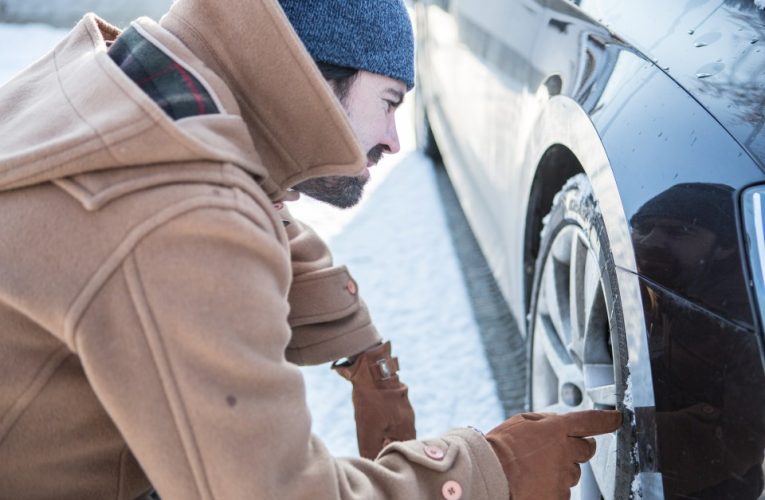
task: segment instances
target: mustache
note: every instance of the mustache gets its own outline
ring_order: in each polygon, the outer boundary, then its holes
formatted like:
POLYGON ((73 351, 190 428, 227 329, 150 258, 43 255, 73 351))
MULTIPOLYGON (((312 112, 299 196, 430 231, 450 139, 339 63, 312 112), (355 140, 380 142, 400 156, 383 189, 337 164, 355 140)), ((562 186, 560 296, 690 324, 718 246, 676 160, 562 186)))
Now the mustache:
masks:
POLYGON ((369 160, 376 164, 380 161, 384 153, 387 152, 388 148, 382 144, 378 144, 378 145, 374 147, 368 152, 367 156, 369 160))

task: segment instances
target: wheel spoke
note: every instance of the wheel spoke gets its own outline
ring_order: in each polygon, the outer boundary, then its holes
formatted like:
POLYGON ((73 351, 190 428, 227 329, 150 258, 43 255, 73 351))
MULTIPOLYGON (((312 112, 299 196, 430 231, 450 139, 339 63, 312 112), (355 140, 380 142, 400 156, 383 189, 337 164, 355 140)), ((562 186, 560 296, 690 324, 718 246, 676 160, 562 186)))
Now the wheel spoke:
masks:
POLYGON ((535 335, 542 335, 539 339, 541 349, 543 350, 544 356, 558 380, 566 380, 570 375, 570 369, 572 362, 565 348, 562 344, 554 326, 547 318, 541 317, 538 323, 535 335))
POLYGON ((612 364, 588 364, 584 366, 584 384, 586 388, 586 392, 593 404, 601 406, 615 407, 617 401, 616 386, 614 380, 614 368, 612 364))
POLYGON ((587 500, 600 497, 601 493, 592 470, 590 463, 589 462, 581 465, 581 475, 580 482, 571 490, 571 500, 587 500))
POLYGON ((534 361, 533 384, 535 392, 533 396, 534 409, 544 406, 551 410, 551 405, 559 407, 553 411, 564 412, 571 411, 573 407, 561 401, 561 389, 564 384, 573 384, 581 390, 584 386, 582 373, 579 366, 575 364, 562 344, 549 319, 539 316, 534 339, 534 361))
POLYGON ((599 489, 605 500, 614 500, 614 484, 616 475, 617 442, 615 433, 595 437, 597 448, 596 456, 589 462, 599 489))
POLYGON ((592 251, 588 251, 586 255, 583 274, 584 278, 582 290, 583 304, 585 334, 589 333, 594 322, 598 322, 602 319, 599 315, 605 315, 604 307, 602 309, 598 305, 603 304, 602 295, 602 288, 600 267, 596 257, 592 251))
POLYGON ((588 387, 586 390, 588 396, 594 404, 598 406, 598 409, 606 409, 603 407, 615 408, 617 403, 616 384, 611 384, 609 385, 594 387, 588 387))
POLYGON ((579 354, 579 349, 576 349, 576 344, 579 344, 584 332, 585 318, 585 296, 582 294, 585 280, 585 266, 588 252, 585 244, 577 233, 571 240, 571 255, 569 271, 569 288, 568 292, 569 300, 569 309, 571 318, 570 322, 572 330, 571 333, 571 341, 574 346, 575 351, 579 354))
POLYGON ((552 322, 556 334, 563 341, 565 335, 569 328, 568 308, 567 299, 560 291, 561 285, 561 281, 564 277, 567 283, 567 266, 554 258, 550 258, 546 263, 543 280, 544 280, 544 290, 545 310, 552 322))

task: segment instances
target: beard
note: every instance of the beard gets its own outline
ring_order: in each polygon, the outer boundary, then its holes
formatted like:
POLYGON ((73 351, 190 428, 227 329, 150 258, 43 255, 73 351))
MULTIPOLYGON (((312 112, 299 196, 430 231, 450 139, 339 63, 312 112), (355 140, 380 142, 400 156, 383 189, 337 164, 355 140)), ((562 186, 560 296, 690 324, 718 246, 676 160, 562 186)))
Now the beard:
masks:
POLYGON ((355 206, 361 199, 366 180, 359 177, 333 176, 325 176, 306 180, 293 187, 294 190, 318 200, 340 208, 349 208, 355 206))
MULTIPOLYGON (((358 204, 363 194, 363 189, 369 178, 349 176, 326 176, 306 180, 294 186, 294 190, 313 198, 340 208, 349 208, 358 204)), ((377 145, 368 152, 367 157, 375 165, 381 158, 387 146, 377 145)))

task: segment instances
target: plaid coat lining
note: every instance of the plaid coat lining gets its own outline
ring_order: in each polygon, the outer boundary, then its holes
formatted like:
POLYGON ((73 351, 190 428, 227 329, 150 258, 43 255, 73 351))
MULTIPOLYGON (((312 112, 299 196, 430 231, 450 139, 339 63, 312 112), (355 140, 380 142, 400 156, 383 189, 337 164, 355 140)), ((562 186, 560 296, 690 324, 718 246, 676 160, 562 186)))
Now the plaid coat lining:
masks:
POLYGON ((209 93, 199 80, 185 68, 143 37, 134 27, 130 27, 121 34, 108 50, 108 54, 123 71, 129 77, 174 120, 200 115, 220 113, 217 106, 209 93))

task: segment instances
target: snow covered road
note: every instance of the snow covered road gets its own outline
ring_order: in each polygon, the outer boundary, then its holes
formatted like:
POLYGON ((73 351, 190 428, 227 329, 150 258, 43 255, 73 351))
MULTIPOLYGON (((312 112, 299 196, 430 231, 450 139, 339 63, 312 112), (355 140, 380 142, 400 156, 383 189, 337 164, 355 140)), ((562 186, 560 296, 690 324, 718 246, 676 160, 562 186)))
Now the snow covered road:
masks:
MULTIPOLYGON (((470 425, 486 431, 502 420, 502 410, 486 359, 441 205, 432 165, 414 150, 411 94, 399 117, 402 152, 373 168, 371 182, 364 200, 358 207, 342 211, 305 198, 290 207, 296 216, 313 226, 330 244, 337 263, 348 265, 359 284, 360 290, 382 335, 391 340, 401 364, 401 377, 409 385, 411 399, 416 412, 418 434, 422 437, 435 436, 453 427, 470 425)), ((356 455, 357 451, 349 385, 326 366, 304 368, 309 403, 314 419, 314 432, 322 438, 333 453, 341 456, 356 455)), ((39 25, 0 25, 0 84, 53 47, 66 31, 39 25)))

